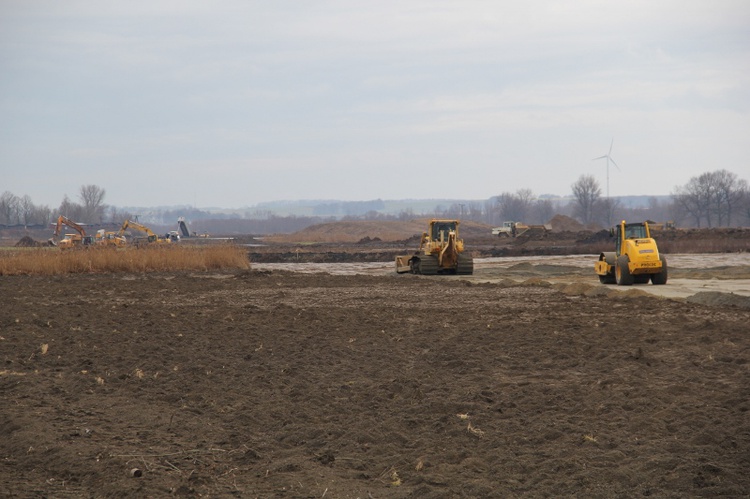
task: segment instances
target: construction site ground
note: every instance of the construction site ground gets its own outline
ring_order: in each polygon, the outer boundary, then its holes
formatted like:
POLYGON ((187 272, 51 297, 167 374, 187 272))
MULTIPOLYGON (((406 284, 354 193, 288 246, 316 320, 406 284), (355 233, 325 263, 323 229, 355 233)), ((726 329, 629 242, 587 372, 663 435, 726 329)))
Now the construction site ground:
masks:
POLYGON ((593 271, 594 255, 537 257, 477 258, 472 277, 396 275, 392 261, 305 262, 294 247, 284 249, 294 261, 254 262, 251 270, 204 273, 90 274, 59 276, 7 276, 0 278, 0 497, 270 497, 309 498, 578 497, 745 497, 750 495, 750 291, 750 259, 747 253, 669 255, 671 281, 665 286, 639 285, 626 288, 600 285, 593 271))

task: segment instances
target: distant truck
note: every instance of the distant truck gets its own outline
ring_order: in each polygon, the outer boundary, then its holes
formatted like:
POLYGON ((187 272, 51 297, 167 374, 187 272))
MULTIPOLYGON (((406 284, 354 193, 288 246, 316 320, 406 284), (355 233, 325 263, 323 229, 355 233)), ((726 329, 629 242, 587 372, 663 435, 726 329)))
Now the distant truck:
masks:
POLYGON ((511 237, 515 237, 517 232, 518 226, 518 222, 506 221, 499 227, 495 227, 491 230, 493 235, 511 237))
POLYGON ((528 225, 521 222, 506 221, 499 227, 494 227, 492 230, 492 234, 501 237, 516 237, 528 232, 531 231, 535 233, 545 234, 552 229, 550 225, 528 225))

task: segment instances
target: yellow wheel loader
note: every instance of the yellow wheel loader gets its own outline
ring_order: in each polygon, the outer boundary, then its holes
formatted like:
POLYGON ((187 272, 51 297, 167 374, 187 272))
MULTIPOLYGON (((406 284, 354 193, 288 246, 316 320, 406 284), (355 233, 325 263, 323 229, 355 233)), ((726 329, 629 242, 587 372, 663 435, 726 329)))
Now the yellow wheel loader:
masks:
POLYGON ((133 238, 131 242, 138 247, 150 244, 168 244, 172 242, 170 238, 159 238, 149 227, 137 222, 129 220, 125 220, 119 231, 116 234, 117 237, 125 239, 124 238, 125 231, 130 228, 146 233, 146 238, 140 237, 133 238))
POLYGON ((432 219, 429 224, 429 232, 424 232, 421 238, 419 250, 412 255, 396 256, 396 267, 397 273, 408 273, 428 275, 447 274, 458 274, 469 275, 473 273, 473 258, 464 252, 464 241, 458 238, 458 220, 432 219))
POLYGON ((616 284, 621 285, 646 284, 649 280, 655 285, 662 285, 667 283, 668 272, 667 261, 664 255, 660 255, 656 242, 651 236, 648 222, 636 223, 627 223, 623 220, 620 224, 610 230, 610 235, 616 238, 615 247, 615 252, 605 252, 600 254, 599 259, 595 264, 595 270, 602 284, 616 284))

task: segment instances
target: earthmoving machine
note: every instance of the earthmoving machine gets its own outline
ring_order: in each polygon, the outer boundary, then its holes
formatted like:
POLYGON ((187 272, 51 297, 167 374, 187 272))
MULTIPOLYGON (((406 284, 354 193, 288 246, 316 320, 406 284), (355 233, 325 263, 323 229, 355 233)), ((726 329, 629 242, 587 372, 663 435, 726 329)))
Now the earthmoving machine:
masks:
POLYGON ((599 277, 601 283, 622 285, 645 284, 650 280, 655 285, 661 285, 666 284, 668 275, 667 261, 664 255, 660 255, 656 242, 651 236, 648 222, 634 223, 627 223, 623 220, 620 224, 610 230, 610 235, 616 238, 614 252, 605 252, 600 254, 599 259, 595 264, 595 270, 599 277))
POLYGON ((520 222, 505 221, 502 226, 492 228, 492 234, 502 237, 517 237, 523 234, 534 234, 543 236, 553 229, 548 225, 530 225, 520 222))
POLYGON ((515 237, 517 233, 519 223, 510 221, 505 221, 507 222, 503 222, 502 226, 492 228, 492 234, 495 235, 509 237, 515 237))
POLYGON ((188 227, 184 217, 179 217, 178 222, 179 234, 180 238, 196 237, 203 238, 209 238, 210 236, 209 234, 205 233, 198 234, 196 231, 190 231, 188 227))
POLYGON ((57 221, 55 230, 52 238, 50 238, 48 242, 63 249, 67 249, 79 247, 90 247, 94 242, 94 236, 87 236, 83 227, 79 224, 60 214, 57 221), (77 234, 65 234, 62 240, 58 240, 61 229, 63 225, 64 225, 76 230, 77 234))
POLYGON ((127 245, 127 240, 124 236, 112 231, 105 231, 105 229, 99 229, 96 234, 94 244, 99 247, 123 247, 127 245))
POLYGON ((178 220, 178 225, 180 232, 181 237, 190 237, 191 235, 184 217, 179 217, 178 220))
POLYGON ((117 234, 118 237, 123 237, 126 230, 131 227, 139 231, 146 233, 147 237, 145 238, 134 238, 133 243, 137 245, 146 244, 168 244, 172 241, 168 238, 160 238, 148 227, 140 223, 126 219, 117 234))
POLYGON ((398 273, 410 273, 427 275, 446 274, 462 274, 467 275, 473 273, 473 258, 465 253, 463 240, 459 239, 458 234, 459 220, 452 220, 434 219, 429 222, 429 231, 422 234, 419 249, 412 255, 396 256, 396 268, 398 273))

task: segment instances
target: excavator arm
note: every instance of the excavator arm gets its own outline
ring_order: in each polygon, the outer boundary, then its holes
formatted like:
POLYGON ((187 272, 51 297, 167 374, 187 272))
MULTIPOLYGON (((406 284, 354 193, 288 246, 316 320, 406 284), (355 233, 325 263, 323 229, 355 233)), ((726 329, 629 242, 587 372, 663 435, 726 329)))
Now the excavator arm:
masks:
POLYGON ((118 236, 123 237, 125 230, 131 227, 147 234, 147 238, 149 243, 161 242, 169 242, 169 240, 161 239, 148 227, 138 222, 133 221, 129 220, 125 220, 125 221, 118 232, 118 236))
POLYGON ((62 225, 65 225, 77 231, 82 237, 86 237, 85 230, 80 225, 72 221, 66 217, 61 214, 58 218, 55 231, 54 232, 54 236, 55 238, 59 237, 62 225))

